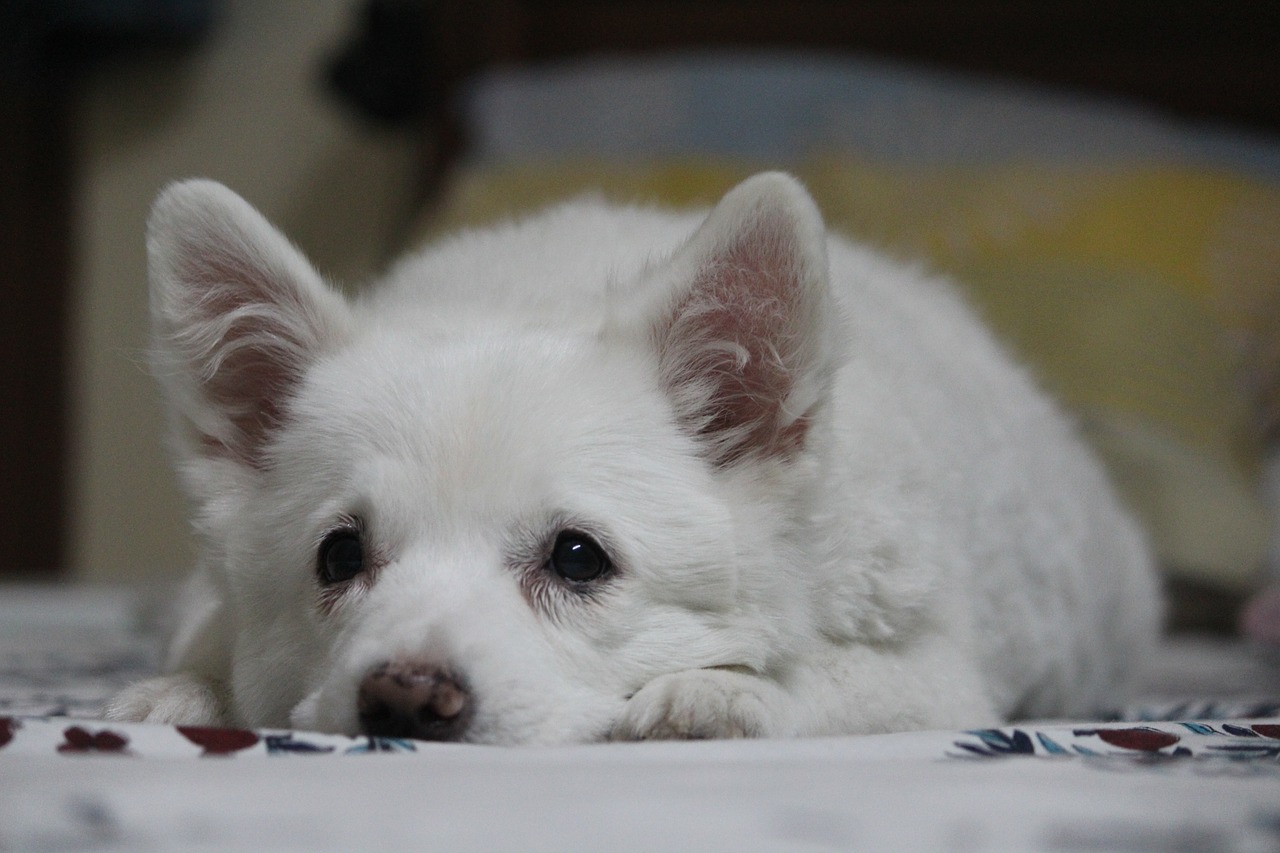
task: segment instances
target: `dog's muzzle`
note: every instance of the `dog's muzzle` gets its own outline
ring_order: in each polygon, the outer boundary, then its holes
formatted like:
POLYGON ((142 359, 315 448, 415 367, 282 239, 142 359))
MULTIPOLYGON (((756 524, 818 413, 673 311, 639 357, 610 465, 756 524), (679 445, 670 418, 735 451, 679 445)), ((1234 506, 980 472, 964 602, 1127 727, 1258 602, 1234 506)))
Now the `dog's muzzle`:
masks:
POLYGON ((391 661, 377 665, 366 674, 359 687, 357 705, 360 728, 366 735, 434 741, 457 741, 464 738, 474 713, 474 703, 464 680, 443 667, 419 661, 391 661))

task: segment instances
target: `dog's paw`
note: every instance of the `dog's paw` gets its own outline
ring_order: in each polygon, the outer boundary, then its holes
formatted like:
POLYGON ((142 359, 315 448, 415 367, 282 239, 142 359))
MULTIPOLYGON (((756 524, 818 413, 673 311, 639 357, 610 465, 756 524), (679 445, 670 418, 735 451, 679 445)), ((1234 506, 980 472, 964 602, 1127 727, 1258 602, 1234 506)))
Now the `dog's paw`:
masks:
POLYGON ((780 708, 782 697, 780 688, 774 683, 758 676, 722 669, 699 669, 664 675, 647 684, 628 701, 611 734, 613 740, 686 739, 706 739, 764 737, 781 734, 780 708))
POLYGON ((224 726, 230 724, 225 703, 219 690, 209 682, 184 673, 158 677, 134 684, 115 696, 108 704, 105 713, 108 719, 125 722, 147 722, 180 725, 224 726))

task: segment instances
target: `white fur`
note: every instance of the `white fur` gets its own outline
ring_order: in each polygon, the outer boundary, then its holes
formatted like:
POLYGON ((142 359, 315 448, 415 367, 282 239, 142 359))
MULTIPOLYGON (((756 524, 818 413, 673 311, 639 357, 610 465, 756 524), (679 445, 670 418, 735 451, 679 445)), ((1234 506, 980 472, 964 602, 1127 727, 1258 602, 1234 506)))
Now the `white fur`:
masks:
POLYGON ((613 738, 817 735, 992 724, 1013 715, 1083 715, 1114 699, 1126 662, 1144 654, 1157 630, 1157 594, 1145 543, 1068 421, 1005 354, 948 285, 825 232, 814 204, 792 178, 767 173, 739 185, 708 215, 685 215, 578 200, 521 222, 460 235, 406 259, 364 298, 348 302, 327 287, 295 249, 239 197, 209 181, 174 184, 157 201, 148 230, 157 369, 173 414, 180 464, 198 511, 205 556, 166 675, 127 691, 113 707, 120 718, 357 732, 356 695, 364 673, 387 659, 433 660, 464 674, 476 709, 466 741, 551 743, 613 738), (610 553, 616 569, 581 596, 556 579, 538 557, 561 528, 589 531, 610 553), (325 594, 316 569, 318 543, 341 518, 361 518, 374 571, 325 594))

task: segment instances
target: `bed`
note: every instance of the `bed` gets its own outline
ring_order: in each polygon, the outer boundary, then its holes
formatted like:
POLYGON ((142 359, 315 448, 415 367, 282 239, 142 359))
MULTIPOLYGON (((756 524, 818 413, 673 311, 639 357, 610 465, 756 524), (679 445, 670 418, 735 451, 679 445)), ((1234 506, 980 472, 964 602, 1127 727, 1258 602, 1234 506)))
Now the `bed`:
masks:
POLYGON ((1273 509, 1257 485, 1266 464, 1280 249, 1280 143, 1264 134, 1178 120, 1129 102, 961 73, 842 49, 852 12, 825 29, 821 17, 842 4, 807 4, 785 28, 771 4, 711 4, 721 16, 701 17, 682 4, 617 3, 612 24, 573 16, 580 3, 427 5, 392 23, 431 32, 431 63, 409 62, 410 75, 430 74, 433 85, 382 116, 411 115, 423 142, 423 205, 406 227, 402 247, 589 190, 644 204, 705 205, 742 176, 761 168, 787 168, 805 181, 834 227, 954 275, 1002 334, 1072 409, 1150 531, 1173 591, 1173 631, 1154 659, 1141 661, 1138 688, 1088 719, 1018 721, 1003 728, 779 741, 616 744, 521 750, 295 732, 105 723, 102 704, 115 689, 155 671, 167 590, 8 586, 0 600, 0 850, 159 849, 795 849, 1260 851, 1280 849, 1280 642, 1236 631, 1240 603, 1264 587, 1273 509), (656 8, 679 9, 683 28, 624 28, 656 8))

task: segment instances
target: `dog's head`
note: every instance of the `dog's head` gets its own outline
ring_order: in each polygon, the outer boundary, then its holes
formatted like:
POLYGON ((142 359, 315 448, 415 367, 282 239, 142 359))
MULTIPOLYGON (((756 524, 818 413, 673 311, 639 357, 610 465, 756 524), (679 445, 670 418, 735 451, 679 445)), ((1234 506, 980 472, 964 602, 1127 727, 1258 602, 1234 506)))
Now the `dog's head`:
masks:
POLYGON ((181 462, 220 592, 233 706, 245 723, 487 742, 557 742, 604 737, 628 697, 659 674, 729 665, 764 672, 786 660, 808 615, 806 517, 834 358, 823 227, 809 196, 785 176, 764 174, 735 188, 701 223, 583 204, 509 230, 463 237, 446 251, 466 264, 419 258, 401 267, 378 294, 350 301, 327 286, 295 248, 239 197, 215 183, 191 182, 172 186, 157 202, 148 231, 156 366, 172 411, 181 462), (603 230, 591 228, 610 217, 634 218, 603 230), (667 244, 636 246, 651 232, 667 244))

